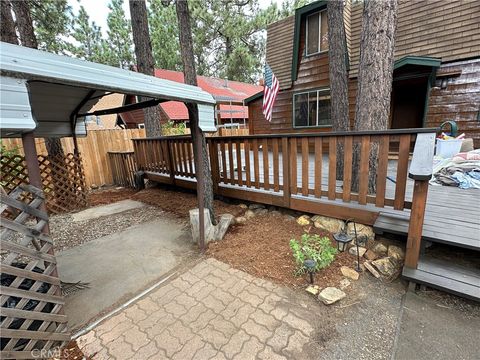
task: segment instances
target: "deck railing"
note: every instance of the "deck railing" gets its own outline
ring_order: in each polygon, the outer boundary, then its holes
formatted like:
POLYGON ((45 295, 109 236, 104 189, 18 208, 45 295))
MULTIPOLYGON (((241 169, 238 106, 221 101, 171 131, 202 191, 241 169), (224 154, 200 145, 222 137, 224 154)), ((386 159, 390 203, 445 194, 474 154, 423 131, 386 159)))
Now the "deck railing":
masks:
MULTIPOLYGON (((207 142, 214 192, 220 195, 279 206, 339 218, 355 217, 359 222, 373 225, 380 209, 387 207, 394 210, 417 209, 412 203, 417 188, 413 181, 408 180, 410 156, 420 135, 427 134, 429 139, 434 138, 435 129, 401 129, 401 130, 304 134, 238 136, 224 137, 208 137, 207 142), (343 148, 344 167, 341 174, 337 174, 338 144, 343 148), (375 193, 368 191, 369 177, 375 179, 375 193), (354 190, 354 178, 358 178, 358 188, 354 190), (391 161, 392 154, 396 161, 391 161)), ((191 137, 161 137, 145 139, 134 139, 134 150, 138 167, 150 178, 157 181, 186 187, 195 188, 195 170, 191 137)), ((412 163, 419 163, 414 159, 421 156, 416 149, 412 163)), ((426 180, 413 179, 418 183, 426 180)), ((422 185, 425 195, 427 189, 422 185)))

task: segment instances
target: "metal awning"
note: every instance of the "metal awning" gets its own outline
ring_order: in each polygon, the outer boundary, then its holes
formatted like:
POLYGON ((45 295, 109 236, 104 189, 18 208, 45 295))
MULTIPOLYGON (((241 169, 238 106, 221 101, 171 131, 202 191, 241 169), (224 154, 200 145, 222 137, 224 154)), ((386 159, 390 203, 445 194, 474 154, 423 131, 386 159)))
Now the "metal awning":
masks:
POLYGON ((200 128, 205 131, 215 131, 214 120, 215 99, 208 93, 198 87, 161 79, 135 72, 64 56, 1 42, 0 47, 0 70, 1 74, 0 89, 0 128, 2 137, 19 137, 22 133, 32 131, 36 137, 57 137, 86 135, 86 129, 82 118, 77 118, 79 114, 86 114, 101 97, 110 92, 129 94, 155 99, 197 103, 199 107, 199 118, 200 128))

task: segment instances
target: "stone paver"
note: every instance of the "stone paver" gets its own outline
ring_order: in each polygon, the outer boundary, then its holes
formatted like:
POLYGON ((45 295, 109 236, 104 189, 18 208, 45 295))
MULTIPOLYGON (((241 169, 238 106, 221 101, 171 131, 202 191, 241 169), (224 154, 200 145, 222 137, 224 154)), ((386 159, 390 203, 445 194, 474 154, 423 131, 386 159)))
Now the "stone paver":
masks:
POLYGON ((110 359, 245 359, 261 358, 265 359, 304 358, 304 345, 313 341, 315 330, 311 323, 312 319, 309 313, 289 295, 289 291, 264 280, 256 278, 213 259, 207 259, 164 286, 159 288, 133 304, 119 314, 107 320, 77 340, 78 345, 87 356, 102 354, 110 359))

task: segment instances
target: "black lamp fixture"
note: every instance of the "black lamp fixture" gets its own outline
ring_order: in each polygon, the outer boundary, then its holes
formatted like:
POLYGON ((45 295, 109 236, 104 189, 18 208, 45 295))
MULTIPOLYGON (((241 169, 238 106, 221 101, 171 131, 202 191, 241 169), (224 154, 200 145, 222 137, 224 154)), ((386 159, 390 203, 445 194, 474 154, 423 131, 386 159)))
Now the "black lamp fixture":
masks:
POLYGON ((310 284, 314 284, 313 277, 315 270, 317 264, 315 260, 308 259, 304 261, 304 265, 310 275, 310 284))
POLYGON ((345 222, 345 227, 338 233, 332 234, 337 243, 337 251, 343 252, 347 249, 347 245, 355 238, 355 241, 357 249, 357 264, 355 269, 357 272, 361 272, 360 264, 359 245, 359 241, 357 236, 356 225, 354 219, 347 219, 345 222), (348 223, 354 223, 354 236, 347 234, 348 223))

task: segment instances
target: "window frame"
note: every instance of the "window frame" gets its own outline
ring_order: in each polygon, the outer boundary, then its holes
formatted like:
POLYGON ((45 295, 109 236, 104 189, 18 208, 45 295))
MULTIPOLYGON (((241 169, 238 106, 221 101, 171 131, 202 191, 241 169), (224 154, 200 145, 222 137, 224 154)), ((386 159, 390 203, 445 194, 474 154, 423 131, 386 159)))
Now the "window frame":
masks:
POLYGON ((304 56, 307 57, 316 55, 328 52, 328 48, 324 50, 321 50, 321 41, 322 35, 321 31, 322 27, 322 18, 321 13, 326 11, 328 10, 324 9, 312 13, 306 16, 305 21, 305 47, 304 56), (308 53, 308 26, 309 18, 314 15, 318 15, 319 19, 318 20, 319 27, 318 32, 319 36, 318 37, 318 51, 314 53, 308 53))
MULTIPOLYGON (((318 88, 307 90, 299 91, 293 93, 292 106, 292 127, 295 129, 301 129, 324 128, 332 128, 331 120, 330 116, 330 124, 322 125, 318 125, 319 98, 319 93, 328 91, 331 100, 331 95, 329 87, 321 87, 323 88, 318 88), (307 94, 307 105, 309 102, 309 93, 313 92, 317 92, 316 106, 316 125, 312 126, 306 125, 296 125, 295 120, 295 97, 298 95, 307 94)), ((308 118, 307 121, 308 124, 308 118)))

